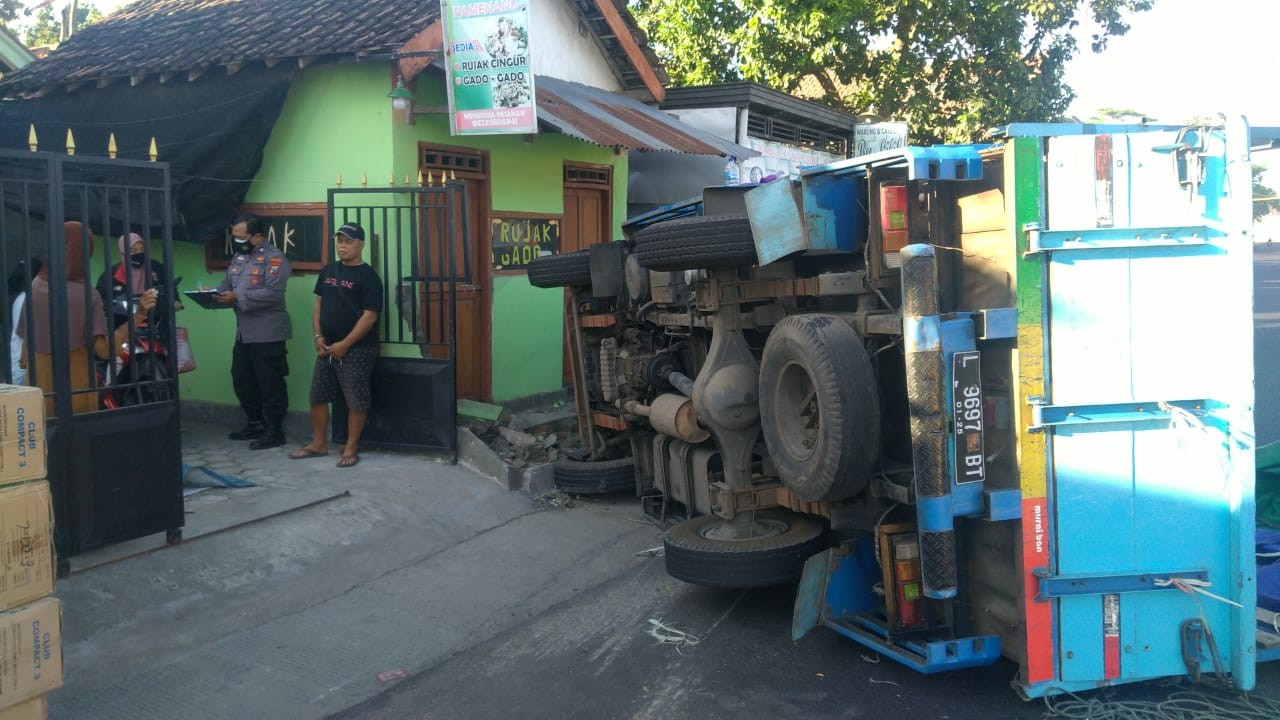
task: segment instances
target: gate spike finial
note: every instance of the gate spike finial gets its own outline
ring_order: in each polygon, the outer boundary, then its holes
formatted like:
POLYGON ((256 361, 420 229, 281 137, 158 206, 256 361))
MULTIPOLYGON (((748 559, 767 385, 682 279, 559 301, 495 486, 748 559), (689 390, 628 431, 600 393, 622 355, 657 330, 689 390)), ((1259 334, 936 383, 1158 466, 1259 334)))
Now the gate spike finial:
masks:
POLYGON ((410 176, 407 172, 405 175, 405 179, 404 183, 406 187, 410 185, 410 176))
POLYGON ((389 180, 388 187, 395 187, 395 175, 393 170, 389 176, 389 180))
POLYGON ((362 178, 361 182, 362 186, 367 188, 368 184, 367 175, 363 170, 362 172, 362 178))
POLYGON ((454 169, 450 169, 450 180, 456 180, 456 172, 454 169))
POLYGON ((149 149, 149 160, 152 162, 156 162, 158 158, 158 150, 156 140, 153 135, 151 139, 149 149))
POLYGON ((118 151, 116 140, 113 133, 109 133, 108 153, 109 159, 117 159, 118 151))
POLYGON ((76 148, 72 130, 68 127, 66 142, 66 151, 69 156, 74 156, 76 148))
POLYGON ((38 152, 38 140, 34 124, 32 123, 29 129, 28 144, 31 152, 38 152))
POLYGON ((341 172, 338 172, 336 179, 336 187, 341 188, 342 186, 342 177, 341 172))
POLYGON ((428 187, 434 187, 434 180, 433 173, 430 171, 427 172, 426 185, 428 187))
POLYGON ((417 183, 419 187, 425 187, 423 171, 419 169, 417 179, 417 183))

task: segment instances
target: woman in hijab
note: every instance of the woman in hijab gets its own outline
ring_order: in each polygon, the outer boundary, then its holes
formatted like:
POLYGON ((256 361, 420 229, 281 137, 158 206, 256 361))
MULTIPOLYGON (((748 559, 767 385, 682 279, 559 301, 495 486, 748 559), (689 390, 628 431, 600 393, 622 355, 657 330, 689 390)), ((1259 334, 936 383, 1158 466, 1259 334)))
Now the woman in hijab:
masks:
MULTIPOLYGON (((153 287, 163 291, 165 274, 163 263, 153 258, 148 262, 146 256, 146 240, 136 232, 118 237, 121 261, 112 268, 102 273, 97 282, 97 289, 104 303, 111 313, 115 324, 127 323, 130 301, 153 287)), ((175 302, 175 309, 181 308, 175 302)))
MULTIPOLYGON (((18 321, 18 334, 33 347, 35 360, 34 377, 28 378, 48 395, 53 394, 53 374, 50 299, 51 293, 66 294, 66 340, 70 358, 70 383, 73 391, 95 389, 95 370, 89 356, 90 343, 97 358, 108 359, 110 349, 107 330, 107 318, 100 294, 87 290, 85 278, 93 248, 92 232, 78 221, 64 223, 67 286, 53 289, 49 275, 49 264, 45 265, 31 283, 32 324, 28 326, 25 312, 18 321)), ((72 400, 73 414, 98 410, 98 392, 74 392, 72 400)), ((140 323, 155 305, 155 293, 144 293, 134 317, 135 324, 140 323)), ((129 327, 127 321, 113 332, 113 341, 117 346, 127 340, 129 327)), ((50 417, 54 415, 53 398, 47 397, 45 410, 50 417)))

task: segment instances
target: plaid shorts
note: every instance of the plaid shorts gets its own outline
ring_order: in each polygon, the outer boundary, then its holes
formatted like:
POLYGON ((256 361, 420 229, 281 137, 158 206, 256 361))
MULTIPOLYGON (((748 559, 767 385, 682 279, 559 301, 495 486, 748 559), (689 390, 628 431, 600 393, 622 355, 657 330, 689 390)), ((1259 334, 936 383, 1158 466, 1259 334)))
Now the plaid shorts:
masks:
POLYGON ((310 390, 310 403, 314 405, 327 404, 337 400, 340 391, 350 410, 360 413, 368 412, 371 405, 370 381, 378 353, 378 346, 357 346, 350 348, 341 360, 330 357, 317 357, 310 390))

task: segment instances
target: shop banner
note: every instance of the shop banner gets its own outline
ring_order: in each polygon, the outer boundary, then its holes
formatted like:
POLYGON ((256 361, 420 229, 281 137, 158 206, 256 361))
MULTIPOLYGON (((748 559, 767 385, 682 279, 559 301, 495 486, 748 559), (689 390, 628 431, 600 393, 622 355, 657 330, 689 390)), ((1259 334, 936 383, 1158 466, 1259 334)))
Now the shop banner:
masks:
POLYGON ((442 0, 441 7, 444 20, 444 40, 451 127, 452 135, 513 134, 537 133, 534 87, 528 36, 528 0, 442 0))

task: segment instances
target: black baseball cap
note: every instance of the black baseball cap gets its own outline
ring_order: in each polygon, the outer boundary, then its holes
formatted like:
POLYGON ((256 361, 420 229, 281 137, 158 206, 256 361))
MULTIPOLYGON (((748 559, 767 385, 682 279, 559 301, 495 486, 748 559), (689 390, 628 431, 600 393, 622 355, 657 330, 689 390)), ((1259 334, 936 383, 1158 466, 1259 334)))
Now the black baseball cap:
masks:
POLYGON ((345 223, 338 229, 337 234, 345 236, 352 240, 365 241, 365 235, 364 231, 358 224, 352 223, 345 223))

